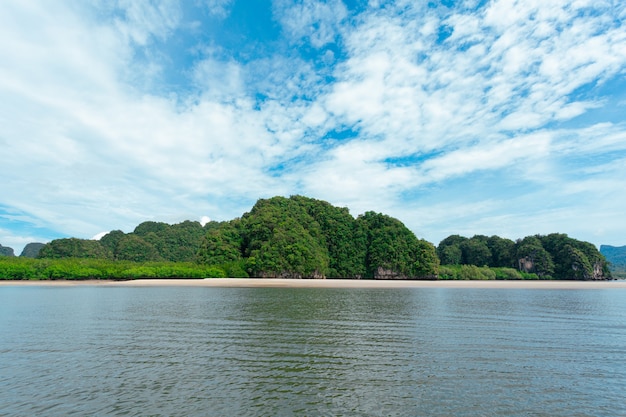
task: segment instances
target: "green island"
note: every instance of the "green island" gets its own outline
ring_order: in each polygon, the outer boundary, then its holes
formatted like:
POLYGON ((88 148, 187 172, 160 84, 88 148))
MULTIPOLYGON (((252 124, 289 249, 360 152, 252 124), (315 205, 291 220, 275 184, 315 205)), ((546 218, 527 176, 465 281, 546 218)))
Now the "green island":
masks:
POLYGON ((347 208, 334 206, 324 201, 301 196, 259 199, 251 210, 239 218, 223 222, 210 222, 202 226, 199 222, 187 221, 174 225, 150 221, 139 224, 130 234, 116 229, 98 240, 70 238, 57 239, 45 244, 31 244, 27 255, 16 257, 7 251, 0 258, 0 279, 11 280, 101 279, 258 277, 267 278, 300 278, 472 280, 520 280, 524 279, 561 280, 605 280, 613 278, 606 258, 591 243, 580 241, 559 233, 529 236, 516 241, 496 236, 477 235, 470 238, 454 235, 445 238, 438 246, 419 238, 400 221, 387 215, 369 211, 354 218, 347 208))

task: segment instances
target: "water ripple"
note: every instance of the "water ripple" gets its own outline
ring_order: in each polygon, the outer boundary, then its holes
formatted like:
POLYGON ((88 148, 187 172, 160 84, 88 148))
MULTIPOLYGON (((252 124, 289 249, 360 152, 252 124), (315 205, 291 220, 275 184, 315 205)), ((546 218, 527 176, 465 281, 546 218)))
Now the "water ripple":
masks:
POLYGON ((418 415, 441 416, 626 416, 626 409, 620 400, 626 387, 626 291, 556 291, 420 289, 386 290, 306 289, 138 288, 77 287, 50 289, 2 287, 0 297, 0 416, 44 415, 49 416, 95 415, 110 416, 293 416, 395 416, 418 415))

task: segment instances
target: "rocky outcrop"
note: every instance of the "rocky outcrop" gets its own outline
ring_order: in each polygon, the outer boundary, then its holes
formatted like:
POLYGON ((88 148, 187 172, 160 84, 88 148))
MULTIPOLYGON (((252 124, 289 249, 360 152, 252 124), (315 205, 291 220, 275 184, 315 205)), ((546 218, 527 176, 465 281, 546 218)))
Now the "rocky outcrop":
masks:
POLYGON ((327 279, 323 274, 316 270, 312 274, 308 275, 303 275, 299 273, 287 271, 282 271, 281 273, 267 272, 263 272, 259 274, 261 278, 268 278, 291 279, 327 279))
POLYGON ((20 257, 35 258, 37 257, 40 251, 45 245, 46 244, 36 242, 32 242, 32 243, 27 244, 20 255, 20 257))
POLYGON ((410 279, 407 276, 399 273, 390 269, 386 269, 382 267, 379 266, 376 270, 374 274, 374 279, 383 280, 389 280, 410 279))
POLYGON ((2 246, 0 243, 0 256, 6 256, 11 257, 15 256, 13 248, 2 246))

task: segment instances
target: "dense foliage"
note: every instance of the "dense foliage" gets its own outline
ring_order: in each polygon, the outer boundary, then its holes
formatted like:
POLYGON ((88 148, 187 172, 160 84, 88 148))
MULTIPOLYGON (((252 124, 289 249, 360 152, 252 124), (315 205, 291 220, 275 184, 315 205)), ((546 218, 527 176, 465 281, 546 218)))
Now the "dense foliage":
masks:
POLYGON ((113 231, 102 237, 99 241, 73 238, 59 239, 54 240, 44 246, 39 253, 39 258, 63 259, 68 258, 102 259, 122 261, 145 262, 156 261, 177 262, 195 262, 198 249, 206 231, 198 222, 187 221, 177 224, 171 225, 164 223, 148 221, 137 226, 133 232, 127 234, 119 230, 113 231))
POLYGON ((118 230, 110 232, 99 241, 70 238, 54 240, 40 250, 39 258, 58 259, 100 259, 112 261, 130 261, 138 263, 163 261, 178 262, 194 262, 200 265, 218 266, 229 276, 289 277, 294 278, 363 278, 396 279, 436 277, 438 270, 438 260, 434 246, 424 240, 420 240, 398 220, 379 213, 368 212, 355 219, 346 208, 335 207, 326 202, 301 196, 279 197, 259 200, 250 211, 240 218, 225 222, 210 222, 203 227, 198 223, 189 221, 173 225, 157 222, 143 222, 128 234, 118 230))
POLYGON ((5 257, 0 259, 0 279, 11 280, 23 280, 32 279, 47 280, 68 279, 72 280, 101 279, 174 278, 218 278, 227 276, 227 271, 223 268, 212 266, 199 265, 195 263, 181 262, 147 262, 143 263, 126 261, 114 261, 105 259, 73 258, 53 259, 17 257, 5 257))
POLYGON ((204 277, 223 276, 238 277, 343 278, 404 279, 418 278, 461 279, 607 279, 611 277, 606 259, 592 244, 571 238, 564 234, 534 235, 515 241, 497 236, 476 235, 470 238, 452 235, 442 240, 437 248, 430 243, 418 238, 398 220, 383 214, 369 211, 354 218, 347 208, 335 207, 327 202, 301 196, 262 198, 244 216, 225 222, 210 222, 203 226, 197 222, 187 221, 174 225, 150 221, 139 224, 130 234, 115 229, 98 241, 72 238, 55 240, 45 245, 31 248, 39 255, 35 263, 25 260, 12 262, 7 256, 3 260, 0 278, 58 278, 66 274, 68 278, 204 277))
MULTIPOLYGON (((443 265, 469 265, 477 267, 508 268, 513 268, 522 274, 521 278, 590 280, 595 279, 606 279, 611 277, 606 259, 592 244, 571 238, 564 234, 556 234, 529 236, 515 242, 495 236, 490 237, 479 235, 469 238, 456 235, 452 235, 441 241, 436 250, 443 265)), ((450 272, 447 268, 444 272, 450 272)))
POLYGON ((399 221, 388 216, 371 212, 366 213, 354 219, 346 208, 335 207, 326 202, 300 196, 294 196, 290 198, 278 197, 258 201, 250 212, 245 214, 234 226, 241 231, 241 253, 249 273, 255 276, 358 278, 419 278, 436 276, 438 263, 433 245, 418 238, 399 221))

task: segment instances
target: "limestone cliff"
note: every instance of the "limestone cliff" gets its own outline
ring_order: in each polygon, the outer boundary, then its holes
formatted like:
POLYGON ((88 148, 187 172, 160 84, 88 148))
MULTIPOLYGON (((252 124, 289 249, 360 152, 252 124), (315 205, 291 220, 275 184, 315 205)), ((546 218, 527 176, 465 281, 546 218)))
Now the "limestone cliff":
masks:
POLYGON ((5 247, 0 244, 0 256, 8 256, 10 257, 15 256, 13 248, 7 247, 5 247))

